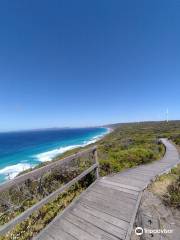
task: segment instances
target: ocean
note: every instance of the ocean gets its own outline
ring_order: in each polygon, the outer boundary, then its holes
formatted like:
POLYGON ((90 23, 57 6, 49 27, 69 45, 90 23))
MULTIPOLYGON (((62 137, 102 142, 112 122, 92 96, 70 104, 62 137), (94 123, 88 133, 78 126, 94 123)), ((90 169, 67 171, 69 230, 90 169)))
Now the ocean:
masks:
POLYGON ((110 131, 106 128, 78 128, 74 129, 68 128, 70 129, 54 129, 40 130, 24 131, 16 132, 0 133, 0 183, 6 181, 15 177, 22 171, 35 166, 42 162, 49 161, 53 159, 56 156, 74 148, 87 145, 95 142, 104 135, 110 131))

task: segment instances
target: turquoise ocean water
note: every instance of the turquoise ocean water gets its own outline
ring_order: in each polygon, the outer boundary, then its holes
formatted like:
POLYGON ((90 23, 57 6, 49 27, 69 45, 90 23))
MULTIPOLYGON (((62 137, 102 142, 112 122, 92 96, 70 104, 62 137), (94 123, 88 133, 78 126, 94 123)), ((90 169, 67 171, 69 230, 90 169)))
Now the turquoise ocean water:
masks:
POLYGON ((13 178, 20 172, 29 168, 37 165, 42 162, 49 161, 53 159, 56 156, 63 153, 68 150, 81 146, 87 145, 96 141, 101 137, 110 131, 106 128, 77 128, 75 129, 57 129, 26 131, 16 132, 0 133, 0 183, 8 180, 13 178))

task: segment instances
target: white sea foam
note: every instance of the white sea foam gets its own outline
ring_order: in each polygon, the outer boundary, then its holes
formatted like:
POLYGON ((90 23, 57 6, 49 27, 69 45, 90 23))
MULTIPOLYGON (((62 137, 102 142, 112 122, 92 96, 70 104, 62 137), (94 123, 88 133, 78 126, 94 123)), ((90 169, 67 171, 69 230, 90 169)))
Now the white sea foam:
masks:
POLYGON ((36 155, 35 157, 41 162, 51 161, 52 159, 58 155, 62 154, 67 151, 80 147, 82 147, 86 146, 90 144, 92 144, 101 139, 105 134, 109 133, 109 129, 107 132, 108 133, 104 133, 100 135, 96 136, 91 139, 87 141, 84 141, 84 143, 80 145, 73 145, 62 147, 49 151, 41 153, 36 155))
MULTIPOLYGON (((63 147, 42 153, 36 155, 35 157, 41 162, 51 161, 53 158, 65 152, 79 147, 83 147, 94 143, 99 140, 105 135, 110 132, 109 128, 107 132, 100 135, 96 136, 91 139, 87 141, 84 141, 83 144, 79 145, 72 145, 63 147)), ((31 164, 27 163, 19 163, 14 165, 8 166, 2 169, 0 169, 0 174, 5 176, 8 181, 9 177, 11 179, 15 177, 21 172, 30 168, 33 167, 31 164)))
POLYGON ((39 161, 44 162, 52 160, 52 159, 58 155, 63 153, 65 152, 81 146, 82 145, 70 145, 72 146, 60 147, 60 148, 49 151, 42 153, 36 155, 36 157, 39 161))
POLYGON ((85 141, 83 145, 81 146, 85 146, 91 144, 92 144, 103 138, 104 136, 112 131, 110 128, 107 128, 107 132, 105 133, 103 133, 99 135, 94 137, 90 140, 89 141, 85 141))
POLYGON ((6 168, 0 169, 0 174, 5 175, 7 180, 8 179, 10 178, 11 179, 15 177, 21 172, 32 167, 30 164, 26 163, 20 163, 13 165, 5 167, 6 168))
POLYGON ((92 144, 96 142, 102 138, 102 136, 105 136, 103 135, 105 134, 94 137, 92 139, 88 141, 84 141, 84 144, 80 145, 83 147, 87 145, 92 144))

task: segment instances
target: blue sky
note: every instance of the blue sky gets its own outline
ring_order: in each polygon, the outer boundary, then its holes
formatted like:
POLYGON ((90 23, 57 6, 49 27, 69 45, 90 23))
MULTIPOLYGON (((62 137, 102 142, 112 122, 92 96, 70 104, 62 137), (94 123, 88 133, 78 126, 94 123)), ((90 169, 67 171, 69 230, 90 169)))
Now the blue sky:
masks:
POLYGON ((180 119, 180 5, 180 1, 154 0, 149 1, 143 0, 93 0, 89 1, 79 0, 57 0, 51 1, 43 0, 19 1, 0 1, 0 130, 29 129, 29 128, 98 125, 107 123, 146 120, 159 120, 165 118, 165 111, 168 106, 171 119, 180 119))

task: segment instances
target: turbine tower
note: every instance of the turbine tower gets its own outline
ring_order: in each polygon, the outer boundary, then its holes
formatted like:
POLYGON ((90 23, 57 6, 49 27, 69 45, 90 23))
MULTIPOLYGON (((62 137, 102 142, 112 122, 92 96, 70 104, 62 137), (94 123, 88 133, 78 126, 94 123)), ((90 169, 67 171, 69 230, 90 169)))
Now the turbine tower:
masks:
POLYGON ((166 121, 168 124, 169 120, 169 111, 167 107, 166 114, 166 121))

